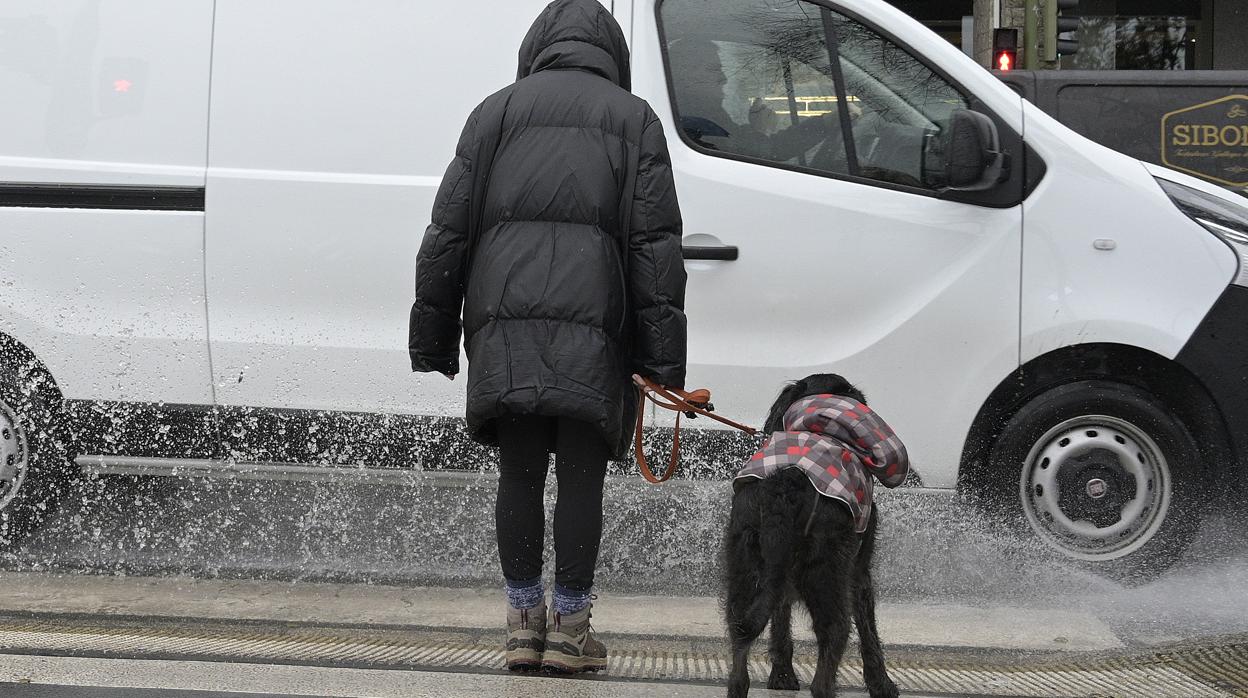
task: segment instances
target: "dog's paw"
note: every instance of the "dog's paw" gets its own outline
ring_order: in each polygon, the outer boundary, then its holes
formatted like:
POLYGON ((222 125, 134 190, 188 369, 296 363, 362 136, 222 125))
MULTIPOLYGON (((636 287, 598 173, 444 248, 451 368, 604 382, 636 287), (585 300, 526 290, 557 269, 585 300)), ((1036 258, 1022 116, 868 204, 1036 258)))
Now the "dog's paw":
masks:
POLYGON ((795 691, 800 689, 799 682, 792 667, 782 669, 777 667, 773 667, 767 684, 767 688, 773 690, 784 690, 795 691))
POLYGON ((886 677, 883 681, 872 685, 868 685, 868 691, 870 698, 899 698, 899 690, 892 680, 886 677))

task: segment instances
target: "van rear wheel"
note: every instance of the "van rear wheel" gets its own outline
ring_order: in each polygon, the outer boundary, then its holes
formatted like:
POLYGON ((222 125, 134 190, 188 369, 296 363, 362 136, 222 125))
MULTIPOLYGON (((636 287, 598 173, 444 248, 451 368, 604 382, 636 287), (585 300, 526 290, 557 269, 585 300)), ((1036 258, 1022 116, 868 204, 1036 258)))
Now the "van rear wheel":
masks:
POLYGON ((2 352, 0 366, 0 546, 17 544, 39 526, 54 510, 63 497, 72 478, 71 460, 60 407, 61 401, 47 373, 32 363, 2 352))
POLYGON ((1185 426, 1154 396, 1139 388, 1106 381, 1083 381, 1055 388, 1033 399, 1019 410, 1002 431, 992 452, 996 498, 1018 529, 1038 538, 1065 557, 1121 581, 1143 581, 1156 577, 1174 564, 1193 539, 1200 522, 1201 461, 1197 445, 1185 426))

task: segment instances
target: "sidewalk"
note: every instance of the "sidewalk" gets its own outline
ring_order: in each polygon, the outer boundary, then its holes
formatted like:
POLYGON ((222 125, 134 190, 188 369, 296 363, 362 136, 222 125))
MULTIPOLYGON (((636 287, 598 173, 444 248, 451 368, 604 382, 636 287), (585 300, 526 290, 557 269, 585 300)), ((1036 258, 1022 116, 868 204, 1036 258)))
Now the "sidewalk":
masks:
MULTIPOLYGON (((611 651, 606 675, 561 682, 547 677, 514 677, 504 671, 501 591, 338 584, 10 573, 0 573, 0 694, 33 698, 54 695, 56 686, 71 686, 74 698, 116 698, 104 687, 159 688, 152 698, 210 698, 176 691, 225 688, 212 683, 212 676, 288 678, 265 686, 270 693, 325 697, 352 696, 571 695, 587 697, 659 695, 720 695, 730 663, 721 629, 715 598, 601 595, 594 619, 611 651), (350 676, 390 687, 383 691, 366 690, 350 676)), ((1097 618, 1082 613, 915 603, 880 605, 879 612, 890 674, 907 695, 943 695, 1083 698, 1089 695, 1159 698, 1226 698, 1228 688, 1247 683, 1248 639, 1223 638, 1190 647, 1128 648, 1097 618)), ((809 685, 818 664, 801 618, 794 667, 803 685, 809 685)), ((852 644, 840 667, 837 679, 851 697, 862 687, 862 664, 852 644)), ((764 641, 750 658, 750 673, 757 683, 769 674, 764 641)), ((254 692, 260 684, 230 683, 237 690, 254 692)))
MULTIPOLYGON (((499 696, 510 698, 646 698, 660 695, 671 698, 723 698, 724 687, 713 685, 634 683, 600 678, 584 679, 433 672, 393 671, 192 662, 150 661, 0 656, 0 694, 8 698, 423 698, 475 698, 499 696), (32 683, 5 683, 18 674, 32 683)), ((865 698, 866 693, 851 689, 837 692, 843 698, 865 698)), ((757 687, 750 694, 762 698, 778 695, 757 687)), ((907 698, 936 698, 927 694, 906 693, 907 698)))
MULTIPOLYGON (((495 632, 501 627, 504 612, 501 590, 430 588, 241 580, 205 580, 180 577, 150 578, 0 572, 0 613, 42 613, 257 621, 261 620, 322 625, 353 625, 495 632)), ((1086 613, 1058 610, 1038 610, 946 604, 881 603, 877 609, 881 636, 886 646, 1044 651, 1114 650, 1125 646, 1104 622, 1086 613)), ((628 596, 601 594, 595 604, 595 625, 607 637, 719 640, 725 636, 717 599, 710 597, 628 596)), ((807 621, 800 611, 794 625, 797 640, 814 640, 807 621)))

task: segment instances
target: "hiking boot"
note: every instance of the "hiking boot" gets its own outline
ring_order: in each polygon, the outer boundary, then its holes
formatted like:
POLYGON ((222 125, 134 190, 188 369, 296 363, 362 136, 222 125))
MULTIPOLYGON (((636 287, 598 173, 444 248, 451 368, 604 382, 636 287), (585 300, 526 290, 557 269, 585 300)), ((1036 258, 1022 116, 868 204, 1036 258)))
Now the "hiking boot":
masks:
POLYGON ((506 662, 508 670, 540 669, 542 665, 542 658, 545 645, 547 608, 544 601, 536 607, 529 609, 516 609, 509 605, 507 614, 508 634, 506 644, 506 662))
POLYGON ((590 606, 573 614, 563 615, 556 612, 553 616, 553 627, 547 634, 544 654, 542 660, 543 668, 564 673, 572 673, 604 670, 607 666, 607 651, 604 645, 595 638, 590 623, 590 606))

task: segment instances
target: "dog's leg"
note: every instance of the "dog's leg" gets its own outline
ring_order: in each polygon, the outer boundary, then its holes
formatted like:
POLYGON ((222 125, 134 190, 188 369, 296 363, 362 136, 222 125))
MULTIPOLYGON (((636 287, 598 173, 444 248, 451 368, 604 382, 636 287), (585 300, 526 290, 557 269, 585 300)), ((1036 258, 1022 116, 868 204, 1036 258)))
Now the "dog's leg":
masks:
POLYGON ((745 698, 749 690, 748 656, 753 643, 762 632, 766 617, 761 620, 751 612, 761 584, 761 561, 758 530, 747 523, 750 519, 757 521, 757 511, 747 511, 755 501, 739 493, 734 504, 725 543, 726 600, 725 617, 732 653, 732 666, 728 686, 728 698, 745 698))
POLYGON ((769 626, 770 639, 769 646, 769 655, 772 665, 771 672, 767 687, 774 690, 799 690, 799 683, 793 665, 793 642, 791 630, 791 600, 786 596, 774 611, 769 626))
POLYGON ((802 572, 799 590, 810 614, 819 649, 817 669, 810 688, 813 698, 833 698, 836 694, 837 673, 842 656, 847 644, 850 627, 849 598, 855 543, 850 536, 837 535, 811 557, 816 561, 802 572))
MULTIPOLYGON (((791 608, 793 597, 789 580, 797 534, 792 507, 786 499, 777 496, 764 501, 761 510, 760 552, 762 560, 762 586, 752 612, 769 618, 770 635, 769 652, 772 666, 768 684, 769 689, 798 690, 798 683, 792 663, 793 646, 791 630, 791 608)), ((808 484, 800 482, 801 490, 808 489, 808 484)))
POLYGON ((867 530, 863 534, 855 566, 854 583, 854 618, 858 631, 863 662, 863 678, 871 698, 897 698, 899 694, 896 686, 887 674, 876 623, 874 590, 871 575, 871 561, 876 530, 876 513, 873 509, 867 530))
POLYGON ((732 645, 732 668, 728 683, 728 698, 744 698, 748 695, 750 679, 748 669, 749 653, 753 643, 761 632, 761 628, 758 632, 730 632, 732 645))
MULTIPOLYGON (((754 588, 736 588, 729 591, 726 607, 726 616, 732 653, 732 668, 729 679, 728 698, 744 698, 748 695, 750 679, 748 669, 749 652, 755 641, 764 629, 764 624, 749 612, 752 604, 754 588)), ((733 582, 745 581, 738 577, 733 582)))

